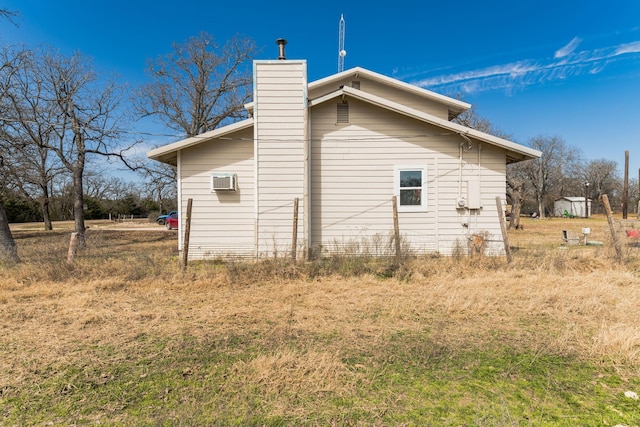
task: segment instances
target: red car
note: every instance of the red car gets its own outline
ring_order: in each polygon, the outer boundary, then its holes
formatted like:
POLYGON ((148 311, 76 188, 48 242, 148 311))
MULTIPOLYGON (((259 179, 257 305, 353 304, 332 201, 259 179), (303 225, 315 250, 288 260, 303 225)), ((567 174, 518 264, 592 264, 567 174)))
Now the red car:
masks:
POLYGON ((173 213, 167 217, 165 221, 166 228, 169 230, 176 229, 177 231, 179 222, 178 219, 178 215, 177 213, 173 213))

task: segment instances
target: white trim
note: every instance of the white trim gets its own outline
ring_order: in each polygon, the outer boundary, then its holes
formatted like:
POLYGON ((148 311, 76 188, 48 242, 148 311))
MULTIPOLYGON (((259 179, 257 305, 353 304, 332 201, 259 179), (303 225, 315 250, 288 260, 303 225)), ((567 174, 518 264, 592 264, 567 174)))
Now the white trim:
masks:
POLYGON ((253 126, 253 117, 245 120, 238 122, 192 137, 188 138, 172 143, 156 148, 147 152, 147 157, 154 160, 162 161, 163 156, 179 150, 193 146, 212 139, 219 138, 233 132, 245 129, 253 126))
POLYGON ((417 94, 424 97, 446 104, 451 110, 461 113, 471 108, 471 105, 465 102, 433 92, 415 85, 398 80, 366 69, 358 67, 353 68, 309 83, 309 89, 312 90, 323 85, 327 85, 333 82, 341 80, 352 75, 356 78, 360 78, 360 76, 365 76, 369 79, 383 83, 401 90, 417 94))
POLYGON ((470 128, 434 116, 377 96, 361 91, 347 87, 341 88, 345 93, 369 102, 373 104, 393 110, 406 115, 449 130, 457 133, 466 135, 508 150, 522 154, 530 158, 537 158, 541 156, 541 152, 537 150, 470 128))
MULTIPOLYGON (((259 240, 258 236, 259 224, 259 206, 258 208, 259 200, 259 165, 260 159, 258 155, 258 129, 256 115, 258 114, 259 108, 255 108, 257 104, 254 101, 252 110, 253 134, 253 138, 254 160, 253 164, 254 168, 254 181, 253 185, 254 195, 254 244, 254 258, 258 259, 259 251, 259 240)), ((256 84, 257 78, 256 61, 254 61, 252 69, 253 74, 252 78, 253 84, 253 99, 255 100, 257 96, 257 91, 256 84)))
POLYGON ((396 165, 394 168, 394 193, 397 199, 398 212, 428 212, 428 197, 429 193, 428 178, 428 169, 427 165, 396 165), (421 171, 421 184, 420 188, 421 194, 420 205, 402 205, 400 194, 401 189, 400 184, 400 173, 404 171, 421 171))
POLYGON ((182 192, 181 159, 181 151, 177 150, 177 196, 178 204, 177 206, 179 223, 178 226, 178 249, 181 253, 183 246, 183 235, 185 228, 181 222, 183 217, 183 210, 181 205, 182 199, 182 192))

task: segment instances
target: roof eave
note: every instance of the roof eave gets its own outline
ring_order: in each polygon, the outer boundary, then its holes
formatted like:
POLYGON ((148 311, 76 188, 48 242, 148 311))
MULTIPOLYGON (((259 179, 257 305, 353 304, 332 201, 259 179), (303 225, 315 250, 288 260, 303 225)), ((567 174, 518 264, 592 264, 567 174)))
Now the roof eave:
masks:
POLYGON ((539 158, 543 154, 539 151, 508 140, 504 139, 470 128, 451 122, 423 112, 360 90, 345 86, 338 90, 309 101, 310 107, 340 96, 348 95, 361 100, 396 112, 451 131, 455 133, 476 139, 504 149, 506 150, 506 159, 507 163, 512 163, 539 158))
POLYGON ((253 118, 249 118, 242 121, 207 132, 156 148, 147 152, 146 154, 148 158, 165 163, 171 164, 175 166, 177 162, 177 151, 199 144, 208 140, 219 138, 228 134, 248 128, 253 126, 253 118))
POLYGON ((401 90, 417 94, 442 103, 446 104, 449 110, 449 119, 452 119, 471 108, 471 104, 410 84, 360 67, 354 67, 354 68, 317 80, 313 82, 309 83, 309 90, 321 85, 329 84, 334 81, 339 81, 348 76, 353 75, 355 79, 361 74, 366 76, 371 79, 397 88, 401 90))

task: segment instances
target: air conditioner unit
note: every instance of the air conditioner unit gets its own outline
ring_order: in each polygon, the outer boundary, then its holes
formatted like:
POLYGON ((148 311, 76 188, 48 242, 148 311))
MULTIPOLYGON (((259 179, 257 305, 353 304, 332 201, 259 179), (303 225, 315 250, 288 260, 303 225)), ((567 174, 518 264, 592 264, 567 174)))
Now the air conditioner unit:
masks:
POLYGON ((217 174, 211 176, 211 191, 237 191, 237 174, 217 174))

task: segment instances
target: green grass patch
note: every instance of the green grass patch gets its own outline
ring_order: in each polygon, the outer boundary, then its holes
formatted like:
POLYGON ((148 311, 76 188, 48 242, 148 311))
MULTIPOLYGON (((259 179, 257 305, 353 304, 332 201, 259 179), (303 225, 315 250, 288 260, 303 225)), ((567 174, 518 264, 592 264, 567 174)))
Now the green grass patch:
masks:
POLYGON ((515 352, 507 347, 455 351, 433 342, 428 331, 421 333, 399 331, 372 348, 356 348, 334 336, 331 344, 324 336, 318 341, 312 336, 298 337, 306 342, 306 350, 292 350, 292 346, 281 340, 269 340, 254 334, 232 337, 212 337, 202 342, 185 335, 177 341, 161 337, 142 336, 131 354, 109 347, 91 348, 92 358, 84 365, 50 365, 33 372, 34 379, 21 389, 4 389, 1 397, 2 423, 7 425, 62 424, 181 425, 461 425, 570 425, 593 426, 637 423, 640 413, 638 401, 624 397, 625 390, 640 387, 640 380, 622 378, 616 374, 567 357, 529 352, 515 352), (338 359, 322 365, 337 350, 338 359))

